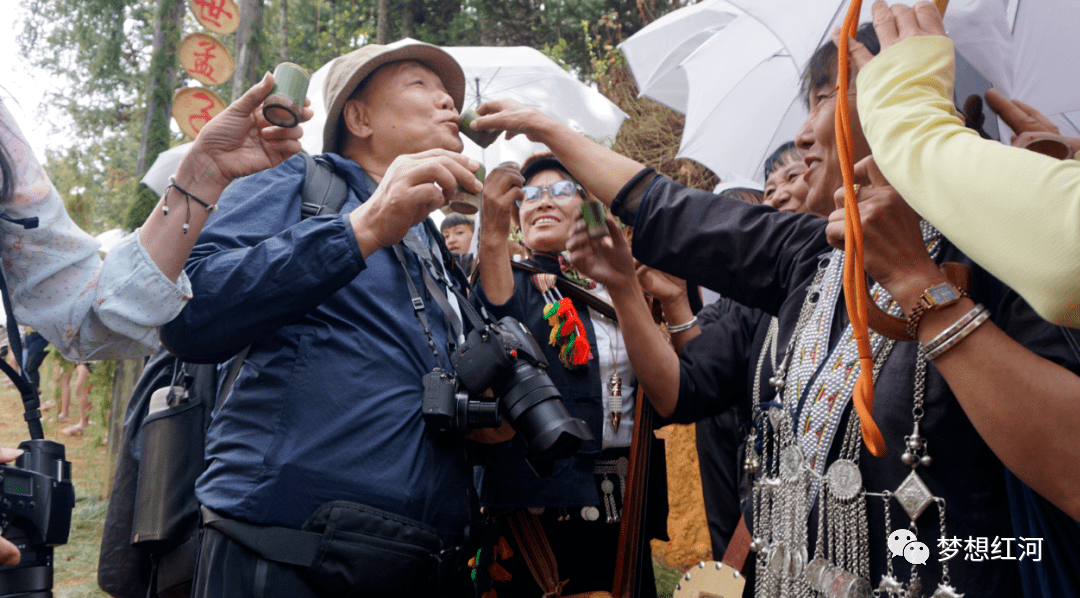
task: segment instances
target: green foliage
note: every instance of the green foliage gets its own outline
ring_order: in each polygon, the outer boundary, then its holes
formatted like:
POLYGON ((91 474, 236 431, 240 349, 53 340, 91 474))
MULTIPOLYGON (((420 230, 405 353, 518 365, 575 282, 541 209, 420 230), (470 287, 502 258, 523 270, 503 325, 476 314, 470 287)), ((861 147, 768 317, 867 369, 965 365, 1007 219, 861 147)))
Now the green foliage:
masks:
MULTIPOLYGON (((307 69, 310 73, 337 56, 362 46, 375 38, 377 0, 358 0, 354 2, 341 0, 317 0, 303 1, 291 0, 288 5, 288 23, 287 42, 289 53, 289 60, 307 69)), ((261 56, 263 71, 271 71, 276 66, 281 37, 280 29, 277 25, 280 18, 280 2, 272 0, 265 6, 261 56)))
POLYGON ((144 133, 146 153, 144 168, 148 168, 152 164, 159 154, 169 148, 172 136, 170 130, 172 87, 172 76, 178 69, 175 64, 180 42, 180 32, 174 19, 174 15, 180 0, 160 0, 155 19, 161 33, 161 46, 152 54, 147 88, 152 97, 148 98, 148 105, 151 112, 147 120, 147 128, 144 133))
POLYGON ((19 39, 22 56, 32 64, 67 82, 67 88, 52 94, 47 103, 63 106, 74 123, 72 139, 90 142, 106 135, 108 131, 129 122, 140 104, 139 97, 144 85, 146 62, 145 48, 152 32, 152 14, 148 9, 151 0, 24 0, 27 17, 19 39))
POLYGON ((123 216, 122 226, 124 230, 131 231, 141 226, 150 215, 160 198, 154 191, 142 184, 137 190, 135 198, 129 205, 123 216))
POLYGON ((134 177, 138 146, 129 143, 129 135, 137 135, 137 125, 133 122, 126 125, 122 134, 114 134, 96 144, 91 144, 85 147, 72 146, 62 150, 49 150, 46 155, 46 171, 63 199, 69 214, 77 225, 94 235, 121 226, 126 205, 134 195, 138 181, 134 177))

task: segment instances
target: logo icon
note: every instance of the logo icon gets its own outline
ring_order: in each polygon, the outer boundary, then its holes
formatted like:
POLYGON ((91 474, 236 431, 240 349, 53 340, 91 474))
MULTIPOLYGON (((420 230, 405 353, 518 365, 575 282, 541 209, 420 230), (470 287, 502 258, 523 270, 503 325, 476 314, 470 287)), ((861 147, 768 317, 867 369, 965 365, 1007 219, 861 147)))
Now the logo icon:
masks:
POLYGON ((930 553, 928 546, 922 542, 918 541, 914 533, 908 529, 899 529, 892 532, 889 537, 887 543, 890 550, 894 556, 900 556, 912 564, 925 564, 929 557, 930 553))

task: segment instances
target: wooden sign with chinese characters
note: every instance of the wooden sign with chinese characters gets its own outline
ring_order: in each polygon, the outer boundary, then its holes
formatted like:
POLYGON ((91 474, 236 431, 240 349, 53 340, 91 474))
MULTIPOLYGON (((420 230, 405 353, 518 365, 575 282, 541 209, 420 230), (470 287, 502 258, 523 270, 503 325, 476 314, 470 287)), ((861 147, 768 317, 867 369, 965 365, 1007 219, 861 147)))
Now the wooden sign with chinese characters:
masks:
POLYGON ((231 77, 234 69, 234 61, 228 49, 220 42, 209 35, 201 33, 194 33, 185 37, 180 47, 180 61, 185 70, 195 79, 204 85, 218 85, 223 83, 231 77))
POLYGON ((204 87, 189 87, 179 90, 174 96, 172 106, 173 117, 184 134, 193 139, 197 136, 202 127, 215 116, 226 108, 225 102, 213 91, 204 87))
POLYGON ((240 11, 233 0, 189 0, 189 7, 194 16, 205 29, 213 33, 221 35, 231 34, 237 29, 240 22, 240 11))

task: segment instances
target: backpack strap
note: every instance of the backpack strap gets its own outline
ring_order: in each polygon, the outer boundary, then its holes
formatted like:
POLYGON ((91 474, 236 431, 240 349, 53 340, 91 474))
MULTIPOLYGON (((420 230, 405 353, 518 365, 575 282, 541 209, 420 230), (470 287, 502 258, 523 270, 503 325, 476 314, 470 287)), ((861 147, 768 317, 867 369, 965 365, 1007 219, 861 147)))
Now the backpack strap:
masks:
POLYGON ((306 166, 306 174, 302 189, 301 218, 306 219, 321 215, 338 214, 348 197, 348 188, 344 179, 336 174, 334 167, 331 161, 322 156, 312 156, 306 153, 302 153, 306 166))

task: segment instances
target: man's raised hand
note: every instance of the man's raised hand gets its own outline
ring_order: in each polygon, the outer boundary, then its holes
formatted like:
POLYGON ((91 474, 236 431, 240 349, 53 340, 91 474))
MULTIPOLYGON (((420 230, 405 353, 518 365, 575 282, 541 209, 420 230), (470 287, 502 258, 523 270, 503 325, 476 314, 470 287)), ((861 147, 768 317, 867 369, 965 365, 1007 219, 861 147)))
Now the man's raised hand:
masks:
POLYGON ((471 193, 482 193, 483 187, 474 174, 481 164, 460 154, 441 149, 434 149, 416 154, 400 156, 392 162, 372 196, 348 216, 355 233, 362 255, 366 258, 376 251, 400 242, 411 228, 425 219, 433 211, 447 204, 459 184, 471 193))

